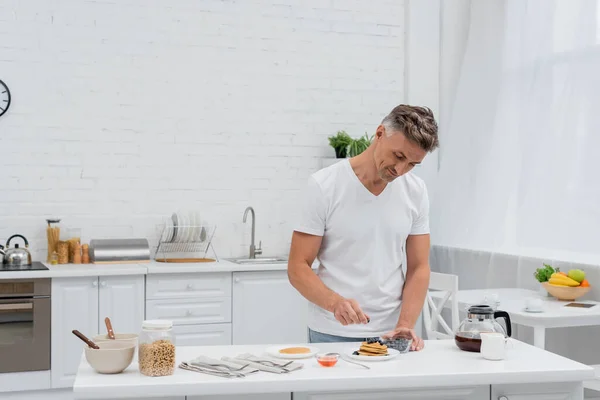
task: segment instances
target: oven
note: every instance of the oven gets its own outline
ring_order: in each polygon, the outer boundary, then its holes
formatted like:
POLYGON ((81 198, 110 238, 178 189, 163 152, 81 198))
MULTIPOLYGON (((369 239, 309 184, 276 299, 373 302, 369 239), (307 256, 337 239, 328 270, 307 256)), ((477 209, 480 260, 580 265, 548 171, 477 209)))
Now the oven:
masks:
POLYGON ((0 280, 0 373, 38 371, 50 370, 51 316, 51 278, 27 279, 0 280))

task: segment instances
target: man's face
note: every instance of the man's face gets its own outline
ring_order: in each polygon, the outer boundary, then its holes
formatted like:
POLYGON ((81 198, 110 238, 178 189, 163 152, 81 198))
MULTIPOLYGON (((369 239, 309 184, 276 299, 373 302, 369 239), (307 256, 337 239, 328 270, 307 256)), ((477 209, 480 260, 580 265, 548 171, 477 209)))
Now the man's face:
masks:
POLYGON ((419 147, 419 145, 408 140, 402 132, 395 132, 392 136, 387 136, 384 125, 380 125, 377 129, 375 137, 374 161, 380 177, 387 182, 391 182, 398 177, 408 172, 423 160, 427 152, 419 147))

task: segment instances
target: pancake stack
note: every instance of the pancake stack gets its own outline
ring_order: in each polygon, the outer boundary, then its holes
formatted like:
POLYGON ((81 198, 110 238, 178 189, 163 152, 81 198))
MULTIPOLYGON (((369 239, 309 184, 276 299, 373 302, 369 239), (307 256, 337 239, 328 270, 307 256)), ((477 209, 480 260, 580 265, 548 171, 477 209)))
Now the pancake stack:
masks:
POLYGON ((362 342, 362 343, 359 349, 356 353, 362 356, 388 356, 388 346, 378 341, 371 342, 371 341, 362 342))

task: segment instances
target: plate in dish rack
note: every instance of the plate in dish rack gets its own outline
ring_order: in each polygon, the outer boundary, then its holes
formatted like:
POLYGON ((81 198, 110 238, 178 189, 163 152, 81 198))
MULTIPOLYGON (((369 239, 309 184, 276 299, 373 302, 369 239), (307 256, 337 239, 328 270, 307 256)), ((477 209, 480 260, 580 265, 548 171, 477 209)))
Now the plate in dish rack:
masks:
POLYGON ((367 361, 372 362, 370 361, 378 362, 385 361, 393 359, 401 353, 397 350, 392 348, 387 349, 389 355, 376 356, 372 356, 356 355, 352 354, 359 348, 354 348, 350 348, 346 350, 345 355, 349 358, 358 361, 367 361))
POLYGON ((318 353, 319 349, 315 347, 311 346, 301 345, 283 345, 279 346, 273 346, 266 349, 266 353, 274 357, 288 359, 300 359, 314 357, 316 353, 318 353), (301 349, 299 348, 308 349, 308 352, 300 353, 282 353, 281 351, 285 349, 301 349))

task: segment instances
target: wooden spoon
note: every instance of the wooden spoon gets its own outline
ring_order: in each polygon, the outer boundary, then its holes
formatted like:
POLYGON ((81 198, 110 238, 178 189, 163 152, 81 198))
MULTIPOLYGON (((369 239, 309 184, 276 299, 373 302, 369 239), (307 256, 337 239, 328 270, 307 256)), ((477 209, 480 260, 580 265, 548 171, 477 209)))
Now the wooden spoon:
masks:
POLYGON ((112 325, 110 320, 109 317, 106 317, 105 320, 106 327, 108 332, 108 335, 109 339, 115 339, 115 337, 112 325))
POLYGON ((90 347, 94 349, 99 349, 99 347, 93 342, 80 332, 77 330, 73 330, 72 333, 87 344, 90 347))

